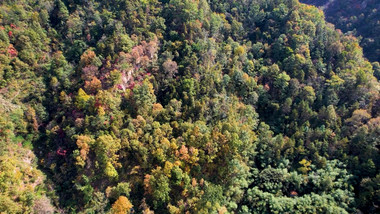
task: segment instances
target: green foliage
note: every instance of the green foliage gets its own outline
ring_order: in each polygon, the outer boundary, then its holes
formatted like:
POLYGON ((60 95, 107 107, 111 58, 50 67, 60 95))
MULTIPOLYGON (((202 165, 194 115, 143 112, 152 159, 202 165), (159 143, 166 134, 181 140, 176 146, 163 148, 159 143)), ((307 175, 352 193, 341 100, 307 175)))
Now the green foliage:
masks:
POLYGON ((380 61, 379 55, 380 53, 379 32, 380 29, 377 23, 380 17, 378 12, 380 8, 376 1, 369 0, 359 1, 355 0, 343 1, 339 0, 328 3, 330 1, 324 0, 302 0, 301 2, 318 6, 324 6, 323 8, 327 21, 334 24, 339 29, 346 33, 354 35, 358 37, 362 37, 360 44, 363 48, 364 55, 371 61, 380 61))
POLYGON ((39 0, 35 1, 4 1, 0 6, 0 121, 0 212, 11 213, 65 212, 70 213, 151 213, 153 209, 157 213, 378 213, 379 172, 380 160, 378 152, 380 119, 378 65, 364 60, 357 38, 344 35, 325 22, 323 12, 314 7, 287 0, 226 1, 218 0, 205 1, 112 0, 106 1, 39 0))

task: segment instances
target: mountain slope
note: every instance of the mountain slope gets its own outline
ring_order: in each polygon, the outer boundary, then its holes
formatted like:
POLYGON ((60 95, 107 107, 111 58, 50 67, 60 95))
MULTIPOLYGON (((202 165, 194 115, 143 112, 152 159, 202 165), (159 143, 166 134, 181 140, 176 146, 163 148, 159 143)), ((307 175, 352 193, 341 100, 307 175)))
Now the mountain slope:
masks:
POLYGON ((364 50, 364 55, 371 61, 380 61, 380 36, 379 38, 380 30, 380 22, 379 24, 380 17, 379 13, 380 7, 380 2, 375 0, 364 0, 360 1, 356 0, 344 1, 338 0, 322 1, 304 0, 300 2, 322 7, 325 13, 327 21, 337 26, 335 27, 342 30, 342 31, 362 38, 360 44, 364 50))
MULTIPOLYGON (((7 185, 0 185, 2 212, 27 213, 35 209, 55 210, 65 213, 187 213, 350 213, 360 211, 375 214, 378 210, 379 157, 378 150, 380 112, 379 83, 373 74, 379 68, 366 61, 356 38, 345 35, 326 22, 322 11, 294 0, 247 1, 137 0, 24 0, 16 2, 4 1, 1 6, 0 101, 3 105, 3 112, 1 147, 8 149, 24 174, 25 163, 33 160, 30 150, 37 156, 40 169, 28 182, 39 200, 24 200, 22 191, 4 195, 7 185), (23 151, 14 154, 15 148, 23 151)), ((10 172, 1 170, 2 176, 9 176, 10 172)), ((15 178, 22 181, 26 175, 15 178)))

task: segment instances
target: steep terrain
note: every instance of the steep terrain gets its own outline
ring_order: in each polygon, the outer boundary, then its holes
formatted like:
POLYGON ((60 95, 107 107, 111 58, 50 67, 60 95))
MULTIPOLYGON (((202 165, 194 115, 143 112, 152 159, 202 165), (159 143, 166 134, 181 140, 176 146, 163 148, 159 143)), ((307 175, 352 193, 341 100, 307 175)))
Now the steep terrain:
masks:
POLYGON ((379 186, 380 86, 375 76, 380 73, 380 64, 368 62, 363 56, 362 49, 354 36, 344 34, 325 21, 323 12, 315 7, 300 3, 296 0, 160 0, 22 0, 18 1, 4 0, 0 6, 0 175, 0 212, 9 213, 154 213, 356 213, 378 213, 380 204, 379 186))
POLYGON ((334 24, 336 28, 340 29, 344 32, 361 38, 360 44, 363 48, 365 57, 372 61, 380 62, 380 1, 374 0, 301 0, 301 2, 314 5, 320 7, 324 10, 327 21, 334 24))

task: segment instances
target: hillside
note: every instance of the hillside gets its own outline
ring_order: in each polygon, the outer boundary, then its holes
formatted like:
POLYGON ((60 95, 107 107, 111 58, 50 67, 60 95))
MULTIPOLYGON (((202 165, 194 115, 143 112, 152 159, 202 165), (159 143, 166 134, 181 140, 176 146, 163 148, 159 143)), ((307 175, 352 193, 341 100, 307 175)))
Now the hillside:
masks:
POLYGON ((380 204, 380 159, 379 152, 380 126, 379 63, 367 61, 357 39, 351 35, 346 35, 324 20, 324 13, 316 7, 300 3, 296 0, 258 0, 246 1, 224 0, 24 0, 17 1, 5 0, 0 3, 0 154, 0 213, 311 213, 378 213, 380 204))
POLYGON ((361 38, 360 44, 363 48, 365 57, 372 61, 380 61, 380 12, 380 2, 376 0, 303 0, 301 2, 314 5, 319 7, 322 6, 325 13, 326 19, 329 22, 334 24, 336 28, 341 29, 344 33, 348 33, 361 38))

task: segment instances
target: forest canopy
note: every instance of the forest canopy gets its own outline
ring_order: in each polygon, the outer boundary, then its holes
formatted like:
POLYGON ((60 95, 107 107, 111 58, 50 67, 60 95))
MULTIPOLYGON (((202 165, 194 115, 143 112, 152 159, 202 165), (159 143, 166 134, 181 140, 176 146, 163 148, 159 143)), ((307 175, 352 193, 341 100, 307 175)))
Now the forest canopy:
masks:
MULTIPOLYGON (((323 8, 326 17, 326 21, 333 23, 337 29, 341 29, 345 33, 360 37, 360 44, 363 48, 365 57, 372 61, 380 62, 380 2, 376 0, 301 0, 301 2, 314 5, 323 8)), ((378 80, 379 76, 377 76, 378 80)))
POLYGON ((3 0, 0 6, 0 213, 242 213, 378 213, 380 204, 379 142, 380 138, 380 64, 363 58, 363 51, 357 38, 352 35, 344 34, 326 21, 322 10, 293 0, 108 0, 3 0))

